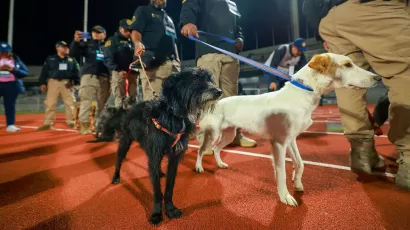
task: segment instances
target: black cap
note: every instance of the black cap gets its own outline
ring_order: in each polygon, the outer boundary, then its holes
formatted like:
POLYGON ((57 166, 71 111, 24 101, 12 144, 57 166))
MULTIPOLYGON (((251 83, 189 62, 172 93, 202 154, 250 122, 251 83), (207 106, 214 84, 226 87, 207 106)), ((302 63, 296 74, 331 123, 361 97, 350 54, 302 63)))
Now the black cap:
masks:
POLYGON ((64 41, 58 41, 56 44, 56 46, 59 46, 68 47, 68 44, 64 41))
POLYGON ((101 33, 106 33, 106 31, 102 26, 98 25, 94 26, 91 30, 92 31, 97 31, 101 33))
POLYGON ((130 26, 132 25, 132 21, 128 19, 122 19, 121 21, 120 19, 119 26, 121 27, 125 29, 126 29, 130 30, 131 28, 130 26))

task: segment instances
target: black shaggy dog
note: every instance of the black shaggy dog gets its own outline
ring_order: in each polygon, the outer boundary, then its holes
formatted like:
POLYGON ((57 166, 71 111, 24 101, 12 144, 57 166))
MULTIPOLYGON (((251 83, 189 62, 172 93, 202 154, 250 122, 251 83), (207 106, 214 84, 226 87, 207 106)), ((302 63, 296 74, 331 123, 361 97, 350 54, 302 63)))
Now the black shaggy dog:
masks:
POLYGON ((145 152, 148 158, 148 168, 153 189, 154 194, 153 198, 154 202, 153 212, 150 218, 150 222, 155 225, 160 223, 163 219, 162 212, 162 203, 164 199, 165 213, 170 218, 181 218, 182 212, 174 205, 172 200, 174 185, 177 173, 178 164, 183 158, 188 146, 188 135, 194 134, 196 126, 195 121, 201 114, 212 111, 214 105, 222 94, 221 90, 213 86, 213 81, 210 72, 202 69, 191 68, 180 72, 171 74, 163 83, 161 95, 156 99, 149 101, 145 101, 135 105, 127 112, 122 127, 119 144, 117 152, 117 160, 115 172, 112 181, 113 185, 120 183, 120 171, 122 163, 133 141, 137 141, 145 152), (168 169, 166 179, 166 187, 164 196, 162 193, 160 184, 161 170, 161 162, 165 154, 168 158, 168 169))
POLYGON ((106 106, 100 114, 99 118, 98 118, 96 127, 95 132, 95 137, 98 139, 87 141, 87 143, 108 142, 113 141, 116 135, 121 132, 121 123, 125 115, 125 111, 129 110, 136 102, 136 97, 125 97, 122 102, 121 107, 117 108, 113 107, 108 107, 106 106))

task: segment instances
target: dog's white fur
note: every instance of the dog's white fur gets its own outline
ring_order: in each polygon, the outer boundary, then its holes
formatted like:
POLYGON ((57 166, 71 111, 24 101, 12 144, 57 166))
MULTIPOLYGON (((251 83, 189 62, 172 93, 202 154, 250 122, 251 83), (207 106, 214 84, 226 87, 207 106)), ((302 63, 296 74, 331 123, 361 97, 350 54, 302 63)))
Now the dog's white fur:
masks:
POLYGON ((202 152, 213 146, 215 159, 219 168, 225 168, 229 166, 220 159, 220 151, 234 139, 236 132, 236 128, 241 128, 251 133, 269 140, 272 147, 273 165, 280 201, 288 205, 297 206, 297 201, 290 195, 286 185, 285 158, 287 148, 292 160, 294 169, 293 176, 294 187, 296 191, 303 191, 302 176, 304 169, 304 165, 299 152, 296 141, 297 136, 311 126, 312 122, 311 115, 317 106, 322 94, 326 94, 337 88, 368 88, 376 86, 380 77, 357 66, 346 56, 329 53, 315 55, 310 62, 291 78, 300 82, 314 90, 308 91, 287 82, 281 90, 260 95, 234 96, 222 99, 216 103, 214 112, 203 117, 200 122, 200 128, 197 137, 200 144, 196 164, 196 172, 203 172, 202 159, 202 152))

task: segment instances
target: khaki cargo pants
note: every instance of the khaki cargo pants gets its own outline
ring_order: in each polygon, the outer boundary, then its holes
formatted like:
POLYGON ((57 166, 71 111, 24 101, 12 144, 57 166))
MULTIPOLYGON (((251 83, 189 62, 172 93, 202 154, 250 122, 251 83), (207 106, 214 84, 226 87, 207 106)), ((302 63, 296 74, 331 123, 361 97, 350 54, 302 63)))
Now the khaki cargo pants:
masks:
POLYGON ((79 119, 81 123, 88 123, 90 114, 91 104, 94 97, 96 98, 97 102, 97 108, 96 112, 95 117, 98 118, 100 112, 103 108, 109 97, 110 93, 110 82, 108 77, 89 74, 86 74, 81 77, 81 80, 79 90, 80 104, 79 119))
MULTIPOLYGON (((112 71, 111 86, 111 91, 114 97, 114 103, 115 107, 120 107, 122 104, 123 97, 124 99, 126 95, 125 79, 123 79, 120 75, 118 71, 112 71)), ((137 97, 137 76, 136 72, 131 74, 127 74, 128 78, 128 93, 130 97, 137 97)))
POLYGON ((224 54, 214 53, 210 53, 202 56, 197 60, 197 67, 205 69, 211 72, 214 78, 217 87, 221 89, 223 94, 221 98, 238 95, 238 82, 240 67, 239 62, 231 57, 224 54))
MULTIPOLYGON (((383 77, 383 81, 389 91, 388 95, 391 105, 389 110, 390 128, 388 135, 390 141, 395 144, 399 152, 410 152, 410 33, 410 16, 403 0, 396 0, 388 1, 378 0, 362 4, 357 0, 351 0, 331 9, 327 16, 322 19, 319 28, 321 37, 327 42, 330 52, 349 56, 357 65, 367 70, 371 66, 377 73, 383 77)), ((336 94, 345 134, 348 139, 369 138, 373 139, 374 133, 368 118, 366 103, 366 90, 346 89, 337 89, 336 94)))
POLYGON ((139 70, 140 74, 141 81, 143 94, 143 99, 144 101, 148 100, 153 99, 154 96, 151 87, 152 87, 156 94, 159 96, 161 92, 162 86, 163 81, 168 78, 171 73, 175 72, 179 72, 181 71, 180 64, 178 61, 174 60, 172 60, 167 61, 162 65, 154 69, 150 70, 145 70, 145 71, 147 75, 146 77, 143 70, 139 70), (147 78, 148 76, 149 81, 148 83, 147 78))
POLYGON ((50 125, 50 126, 54 123, 55 119, 56 108, 59 97, 61 97, 65 107, 65 113, 66 121, 67 125, 74 124, 74 120, 73 111, 74 106, 75 98, 73 98, 73 93, 71 89, 66 88, 66 83, 67 85, 68 80, 63 80, 49 79, 47 85, 47 92, 46 97, 44 103, 46 107, 44 121, 44 125, 50 125))

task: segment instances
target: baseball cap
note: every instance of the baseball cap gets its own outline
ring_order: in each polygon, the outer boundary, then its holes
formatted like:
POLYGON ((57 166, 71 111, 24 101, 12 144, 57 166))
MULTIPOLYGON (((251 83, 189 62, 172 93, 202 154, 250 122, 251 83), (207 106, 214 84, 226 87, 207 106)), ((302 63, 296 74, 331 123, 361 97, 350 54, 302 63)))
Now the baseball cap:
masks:
POLYGON ((99 25, 95 25, 91 30, 92 31, 97 31, 101 33, 106 33, 106 31, 103 27, 99 25))
POLYGON ((64 41, 58 41, 56 44, 56 46, 61 46, 68 47, 68 44, 64 41))
POLYGON ((7 42, 1 41, 0 42, 0 52, 11 52, 11 47, 7 42))
POLYGON ((119 26, 125 28, 123 29, 128 29, 129 31, 131 24, 132 26, 132 21, 128 19, 122 19, 121 21, 120 19, 119 26))
POLYGON ((304 52, 307 50, 307 44, 305 39, 303 38, 297 38, 293 43, 293 44, 299 51, 304 52))

